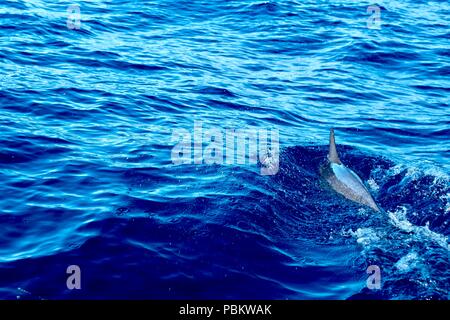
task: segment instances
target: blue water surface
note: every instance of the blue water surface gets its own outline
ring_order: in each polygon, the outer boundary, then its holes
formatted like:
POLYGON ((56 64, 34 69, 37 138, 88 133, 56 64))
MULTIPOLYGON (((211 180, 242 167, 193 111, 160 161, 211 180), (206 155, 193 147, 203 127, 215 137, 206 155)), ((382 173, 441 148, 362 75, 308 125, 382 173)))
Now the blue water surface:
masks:
POLYGON ((450 144, 450 3, 445 0, 393 0, 380 2, 339 0, 204 1, 146 0, 79 0, 80 24, 69 7, 73 1, 0 0, 0 251, 0 299, 73 299, 77 298, 198 299, 449 299, 450 144), (279 129, 281 154, 278 174, 261 176, 259 164, 172 164, 173 131, 180 128, 192 132, 195 120, 205 127, 279 129), (327 154, 328 130, 334 126, 342 162, 359 174, 384 212, 379 214, 337 195, 320 179, 319 166, 327 154), (81 290, 68 290, 66 268, 77 264, 81 270, 81 290), (373 264, 381 268, 381 289, 368 289, 366 269, 373 264), (380 9, 380 24, 371 25, 369 5, 380 9))

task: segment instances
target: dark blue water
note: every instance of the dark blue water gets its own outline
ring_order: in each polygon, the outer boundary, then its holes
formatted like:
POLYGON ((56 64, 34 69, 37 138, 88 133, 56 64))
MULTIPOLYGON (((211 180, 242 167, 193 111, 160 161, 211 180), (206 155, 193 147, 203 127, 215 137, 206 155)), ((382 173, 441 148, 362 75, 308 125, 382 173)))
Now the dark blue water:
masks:
POLYGON ((120 298, 353 299, 449 299, 450 177, 450 37, 448 1, 380 1, 381 29, 368 28, 368 1, 263 1, 143 0, 80 1, 81 28, 70 30, 67 24, 68 1, 0 1, 0 260, 0 299, 120 298), (203 127, 279 129, 281 149, 279 173, 271 176, 260 175, 259 165, 174 165, 171 160, 172 132, 179 127, 192 131, 194 121, 203 121, 203 127), (385 212, 380 215, 336 195, 319 178, 319 164, 326 157, 329 127, 335 127, 342 161, 358 173, 385 212), (68 265, 80 266, 82 290, 69 290, 66 286, 68 265), (378 265, 381 271, 381 290, 366 288, 367 266, 378 265))

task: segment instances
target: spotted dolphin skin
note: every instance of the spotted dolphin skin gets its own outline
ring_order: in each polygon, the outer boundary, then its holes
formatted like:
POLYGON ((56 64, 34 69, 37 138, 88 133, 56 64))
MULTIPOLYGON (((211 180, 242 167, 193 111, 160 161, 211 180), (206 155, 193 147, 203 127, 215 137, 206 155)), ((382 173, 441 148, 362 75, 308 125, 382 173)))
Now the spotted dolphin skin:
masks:
POLYGON ((330 137, 329 152, 327 157, 327 161, 320 169, 322 176, 334 190, 348 199, 371 208, 377 212, 381 211, 375 202, 373 198, 358 175, 344 165, 340 160, 337 152, 335 143, 334 130, 330 129, 330 137))

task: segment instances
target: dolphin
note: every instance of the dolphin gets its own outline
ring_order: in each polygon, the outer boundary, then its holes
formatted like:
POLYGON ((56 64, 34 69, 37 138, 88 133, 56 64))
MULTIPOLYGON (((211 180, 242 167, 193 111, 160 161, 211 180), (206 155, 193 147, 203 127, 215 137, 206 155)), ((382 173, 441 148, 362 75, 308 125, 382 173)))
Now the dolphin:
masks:
POLYGON ((336 148, 334 133, 334 129, 330 129, 330 136, 329 151, 326 163, 320 167, 320 172, 323 178, 327 181, 331 188, 348 199, 371 208, 377 212, 381 212, 381 211, 366 187, 358 175, 348 168, 340 161, 336 148))

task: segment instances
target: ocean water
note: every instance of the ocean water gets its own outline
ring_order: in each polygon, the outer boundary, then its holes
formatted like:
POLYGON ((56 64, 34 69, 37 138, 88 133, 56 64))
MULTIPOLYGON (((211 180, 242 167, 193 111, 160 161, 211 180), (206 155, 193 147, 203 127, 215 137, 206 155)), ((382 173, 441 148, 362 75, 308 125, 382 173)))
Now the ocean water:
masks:
POLYGON ((82 1, 0 0, 0 245, 0 299, 98 299, 103 298, 174 299, 449 299, 450 139, 450 5, 448 1, 396 0, 378 2, 334 0, 210 1, 138 0, 82 1), (173 164, 174 131, 183 129, 192 133, 195 121, 205 128, 254 128, 279 131, 279 169, 274 175, 261 175, 262 164, 173 164), (338 196, 319 179, 319 164, 326 158, 329 128, 334 127, 342 161, 359 174, 384 212, 380 214, 338 196), (77 264, 81 271, 81 289, 67 289, 68 267, 77 264), (367 287, 368 266, 380 267, 380 289, 367 287))

